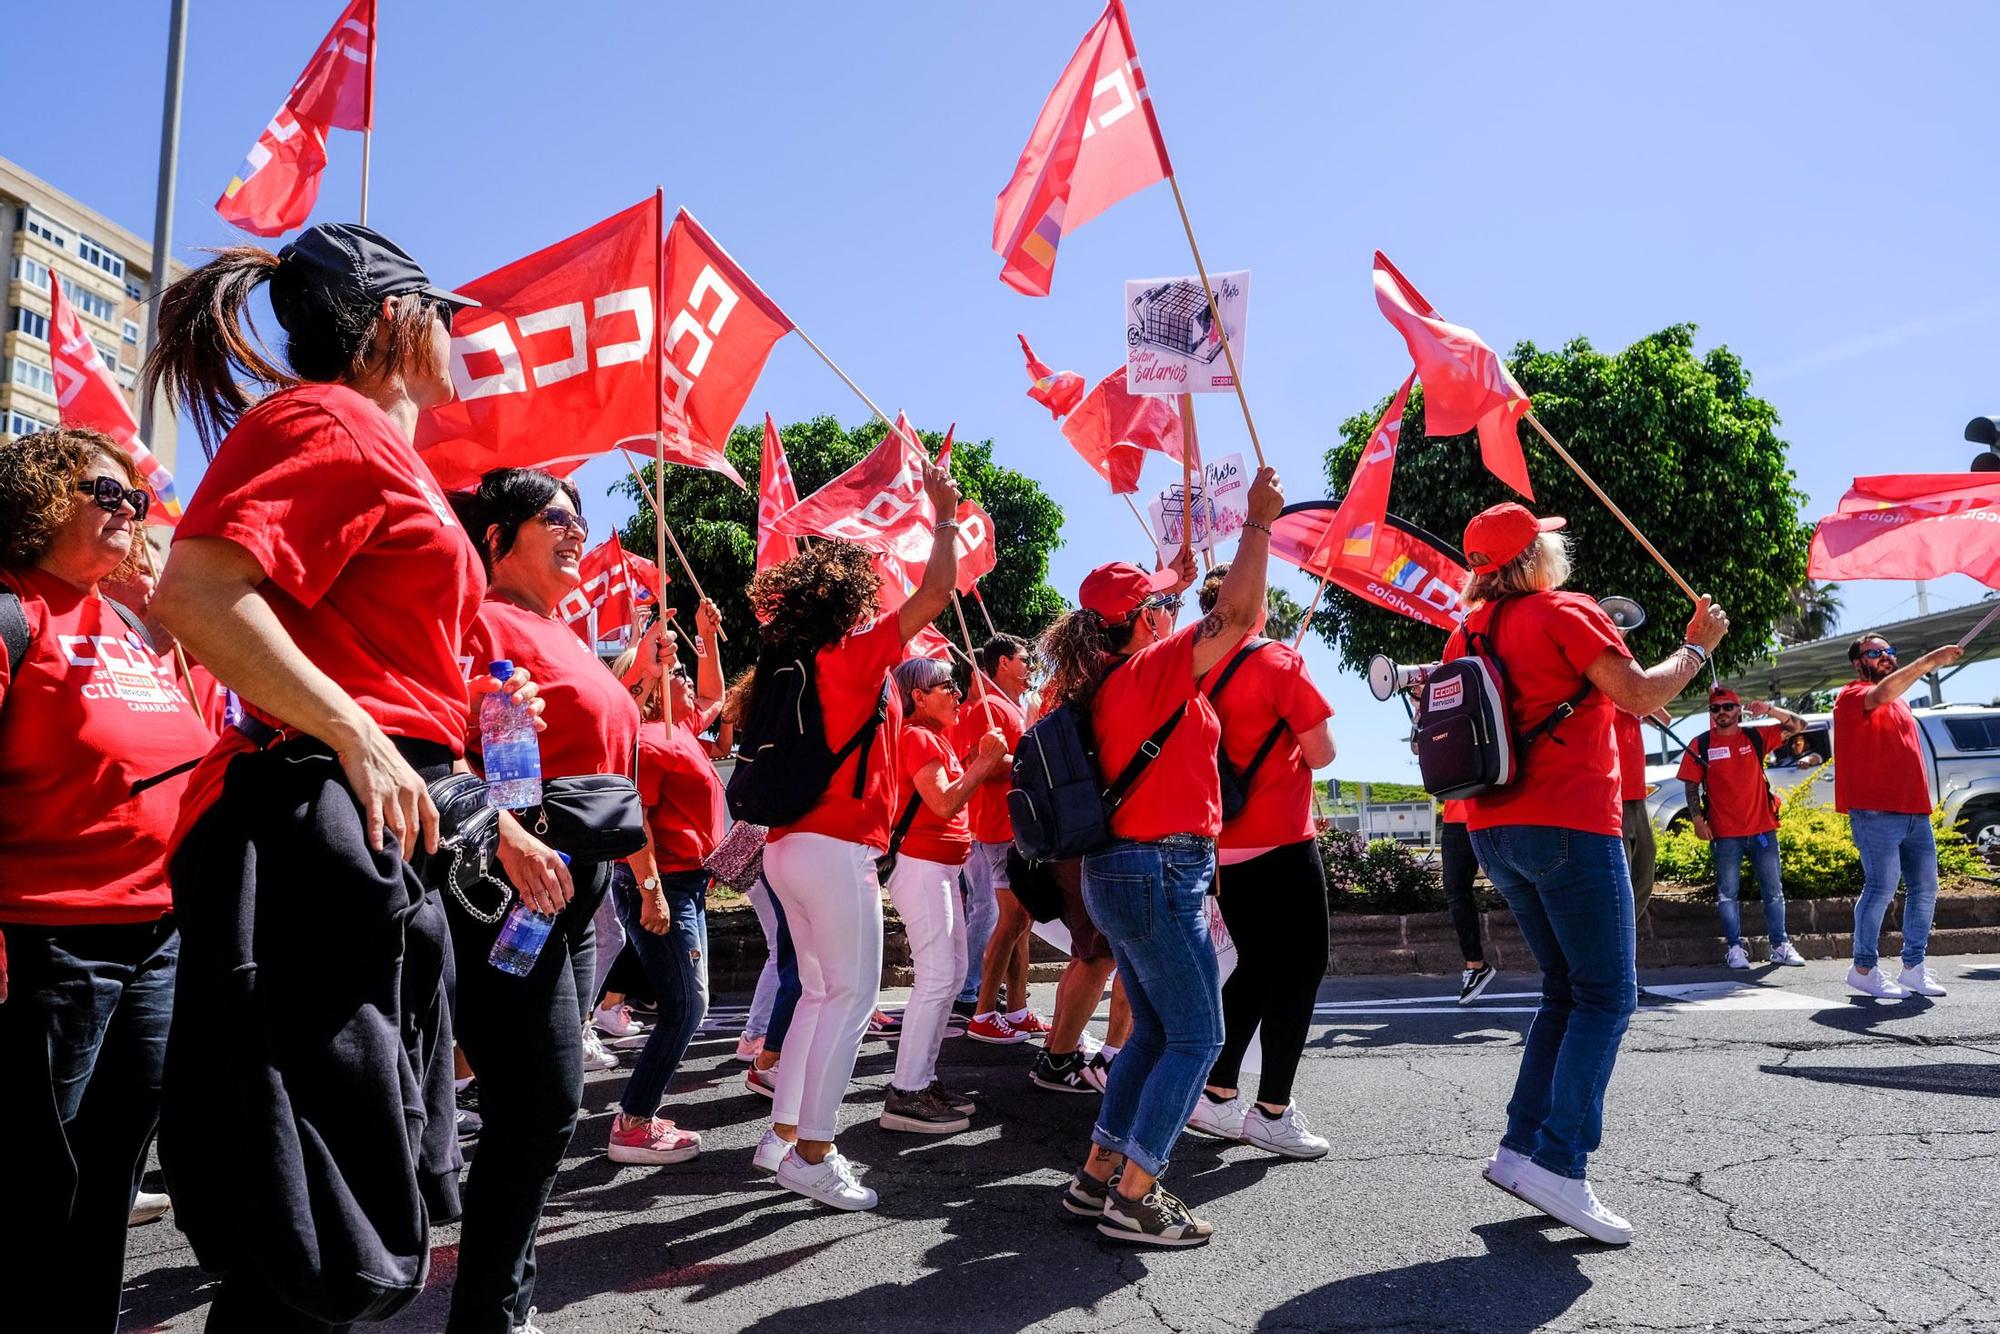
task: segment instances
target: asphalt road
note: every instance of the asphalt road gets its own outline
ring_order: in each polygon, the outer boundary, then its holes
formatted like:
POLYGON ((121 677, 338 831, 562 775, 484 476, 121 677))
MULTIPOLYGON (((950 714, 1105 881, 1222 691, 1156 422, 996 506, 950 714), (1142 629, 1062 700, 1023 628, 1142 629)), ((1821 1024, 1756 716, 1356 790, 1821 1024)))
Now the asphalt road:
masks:
MULTIPOLYGON (((1025 1081, 1029 1050, 947 1041, 944 1076, 983 1101, 972 1132, 938 1142, 880 1131, 873 1123, 892 1060, 884 1043, 865 1046, 841 1144, 883 1198, 872 1214, 837 1215, 769 1185, 748 1163, 767 1104, 744 1091, 727 1027, 742 998, 726 998, 670 1094, 671 1114, 706 1139, 700 1160, 659 1170, 614 1167, 601 1153, 622 1073, 592 1076, 584 1121, 543 1222, 539 1324, 559 1331, 801 1330, 1463 1330, 1492 1334, 1535 1329, 2000 1330, 2000 959, 1934 960, 1953 993, 1942 1002, 1870 1002, 1844 993, 1841 964, 1734 974, 1712 969, 1653 972, 1611 1085, 1604 1146, 1591 1165, 1601 1197, 1636 1224, 1635 1244, 1623 1250, 1594 1245, 1480 1181, 1479 1166, 1496 1143, 1532 999, 1528 978, 1504 975, 1470 1011, 1436 1000, 1451 989, 1437 979, 1344 979, 1326 984, 1299 1085, 1298 1102, 1336 1144, 1328 1160, 1300 1165, 1190 1134, 1180 1145, 1168 1182, 1218 1226, 1216 1241, 1197 1251, 1134 1253, 1060 1212, 1056 1192, 1084 1148, 1095 1098, 1042 1092, 1025 1081)), ((171 1221, 132 1233, 125 1329, 198 1330, 207 1292, 171 1221)), ((457 1229, 437 1228, 432 1290, 386 1328, 441 1329, 457 1229)))

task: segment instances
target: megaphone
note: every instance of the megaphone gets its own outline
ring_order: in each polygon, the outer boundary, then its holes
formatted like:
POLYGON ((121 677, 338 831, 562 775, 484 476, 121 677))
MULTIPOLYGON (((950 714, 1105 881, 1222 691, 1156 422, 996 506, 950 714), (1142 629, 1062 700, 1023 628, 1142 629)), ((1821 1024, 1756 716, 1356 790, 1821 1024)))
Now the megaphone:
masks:
POLYGON ((1377 654, 1368 661, 1367 680, 1372 694, 1380 701, 1388 701, 1398 692, 1419 687, 1440 664, 1436 662, 1418 665, 1399 665, 1385 655, 1377 654))
POLYGON ((1634 599, 1615 595, 1598 599, 1601 608, 1613 622, 1614 626, 1622 631, 1632 631, 1642 626, 1646 620, 1645 610, 1634 599))

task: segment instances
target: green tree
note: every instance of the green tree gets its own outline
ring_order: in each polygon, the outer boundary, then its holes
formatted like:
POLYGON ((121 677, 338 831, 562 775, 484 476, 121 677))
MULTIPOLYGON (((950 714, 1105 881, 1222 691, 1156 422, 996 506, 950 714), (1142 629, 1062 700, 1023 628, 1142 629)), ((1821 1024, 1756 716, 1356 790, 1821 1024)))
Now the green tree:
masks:
POLYGON ((1780 643, 1786 645, 1813 642, 1830 636, 1837 630, 1843 609, 1839 582, 1816 582, 1809 579, 1792 591, 1792 610, 1780 623, 1776 632, 1780 643))
POLYGON ((1285 590, 1275 585, 1267 585, 1267 619, 1263 633, 1265 637, 1289 643, 1297 634, 1306 610, 1285 590))
MULTIPOLYGON (((1811 527, 1798 517, 1805 498, 1795 485, 1773 406, 1750 393, 1750 375, 1733 353, 1719 347, 1697 356, 1694 325, 1681 323, 1641 339, 1616 354, 1599 353, 1582 337, 1548 353, 1524 341, 1509 358, 1513 374, 1534 399, 1537 415, 1690 583, 1725 605, 1733 625, 1716 658, 1723 673, 1764 659, 1777 626, 1794 610, 1792 593, 1804 580, 1811 527)), ((1522 433, 1537 513, 1567 516, 1575 566, 1567 587, 1599 596, 1620 594, 1637 599, 1650 615, 1631 643, 1641 660, 1654 661, 1680 644, 1690 607, 1685 597, 1571 470, 1523 426, 1522 433)), ((1390 509, 1456 547, 1468 518, 1489 505, 1518 497, 1483 468, 1473 436, 1436 440, 1425 435, 1420 387, 1412 392, 1400 438, 1390 509)), ((1433 628, 1370 605, 1338 588, 1329 590, 1312 627, 1356 672, 1378 651, 1405 663, 1435 659, 1444 637, 1433 628)), ((1340 424, 1343 439, 1324 459, 1332 489, 1343 488, 1386 400, 1340 424)))
MULTIPOLYGON (((756 628, 744 593, 755 570, 756 483, 761 461, 762 425, 737 427, 725 448, 731 463, 752 485, 747 491, 712 471, 668 465, 665 510, 672 532, 721 611, 729 645, 724 659, 731 668, 748 665, 756 628)), ((996 528, 997 566, 979 585, 997 629, 1032 637, 1065 609, 1060 596, 1046 583, 1049 553, 1061 543, 1061 511, 1030 477, 993 463, 991 440, 954 442, 950 467, 965 496, 985 506, 996 528)), ((828 414, 780 428, 787 456, 800 495, 808 495, 865 457, 887 435, 888 426, 876 420, 849 430, 828 414)), ((635 516, 620 533, 628 549, 652 558, 656 541, 652 511, 629 476, 611 488, 636 507, 635 516)), ((669 547, 667 600, 685 624, 691 624, 696 595, 669 547)), ((965 598, 975 644, 986 638, 984 620, 972 598, 965 598)), ((948 611, 937 624, 956 643, 961 642, 955 614, 948 611)), ((938 432, 917 433, 933 453, 943 438, 938 432)), ((653 467, 642 469, 650 488, 653 467)))

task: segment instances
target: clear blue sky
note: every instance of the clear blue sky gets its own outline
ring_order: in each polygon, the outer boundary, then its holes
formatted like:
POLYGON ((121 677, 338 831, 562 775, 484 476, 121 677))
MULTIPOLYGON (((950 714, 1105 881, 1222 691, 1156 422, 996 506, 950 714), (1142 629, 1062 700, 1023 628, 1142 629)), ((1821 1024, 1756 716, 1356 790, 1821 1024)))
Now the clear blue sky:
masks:
MULTIPOLYGON (((1730 345, 1775 405, 1812 515, 1827 512, 1856 473, 1963 469, 1965 419, 2000 410, 1996 377, 2000 194, 1990 162, 1994 88, 1978 57, 2000 46, 2000 8, 1977 2, 1894 9, 1860 3, 1431 5, 1211 4, 1131 0, 1132 21, 1160 118, 1209 264, 1254 271, 1246 382, 1262 436, 1294 499, 1327 493, 1319 461, 1337 421, 1392 390, 1408 367, 1402 345, 1370 300, 1369 253, 1385 248, 1445 312, 1502 347, 1585 335, 1607 350, 1674 321, 1698 322, 1700 346, 1730 345)), ((1002 287, 989 243, 993 204, 1044 98, 1098 3, 660 4, 626 0, 383 0, 372 219, 448 283, 479 275, 666 186, 885 408, 996 443, 1000 459, 1039 478, 1068 515, 1053 581, 1067 594, 1093 563, 1137 554, 1133 524, 1024 393, 1017 330, 1052 364, 1098 377, 1119 364, 1122 280, 1189 270, 1171 197, 1163 185, 1125 202, 1064 241, 1052 299, 1030 300, 1002 287)), ((74 11, 30 5, 7 19, 15 67, 50 72, 14 98, 0 152, 143 234, 150 233, 167 4, 122 0, 80 40, 74 11)), ((338 0, 192 0, 176 253, 239 239, 209 208, 339 8, 338 0)), ((1314 647, 1308 657, 1337 714, 1340 775, 1409 778, 1403 719, 1314 647)), ((746 413, 861 420, 865 410, 795 339, 780 344, 746 413)), ((335 132, 317 219, 353 216, 360 136, 335 132)), ((1909 584, 1849 584, 1849 626, 1912 614, 1909 584)), ((1203 448, 1213 457, 1248 444, 1231 400, 1203 400, 1203 448)), ((618 466, 598 462, 581 474, 593 520, 623 520, 603 494, 618 466)), ((1947 695, 1985 700, 2000 688, 2000 667, 1961 676, 1947 695)), ((1973 600, 1981 588, 1960 576, 1932 584, 1934 607, 1973 600)), ((200 469, 191 444, 179 460, 185 491, 200 469)), ((1308 581, 1279 568, 1303 602, 1308 581)))

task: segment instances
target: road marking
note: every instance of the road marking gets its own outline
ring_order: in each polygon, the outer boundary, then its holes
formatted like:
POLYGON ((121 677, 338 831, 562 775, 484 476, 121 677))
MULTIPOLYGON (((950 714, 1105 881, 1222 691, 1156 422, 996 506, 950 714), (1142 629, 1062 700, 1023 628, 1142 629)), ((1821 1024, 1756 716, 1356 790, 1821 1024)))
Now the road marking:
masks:
MULTIPOLYGON (((1353 1001, 1321 1002, 1314 1008, 1320 1012, 1341 1012, 1365 1010, 1385 1006, 1419 1006, 1449 1003, 1453 1009, 1458 1009, 1456 993, 1442 995, 1401 998, 1379 998, 1353 1001)), ((1539 999, 1541 992, 1497 993, 1487 992, 1480 1000, 1502 1000, 1539 999)), ((1472 1009, 1483 1008, 1476 1004, 1465 1008, 1472 1009)))
POLYGON ((1676 984, 1649 984, 1641 988, 1642 994, 1668 998, 1666 1005, 1654 1008, 1709 1011, 1740 1010, 1816 1010, 1845 1007, 1845 1000, 1814 997, 1776 987, 1728 981, 1676 984))

